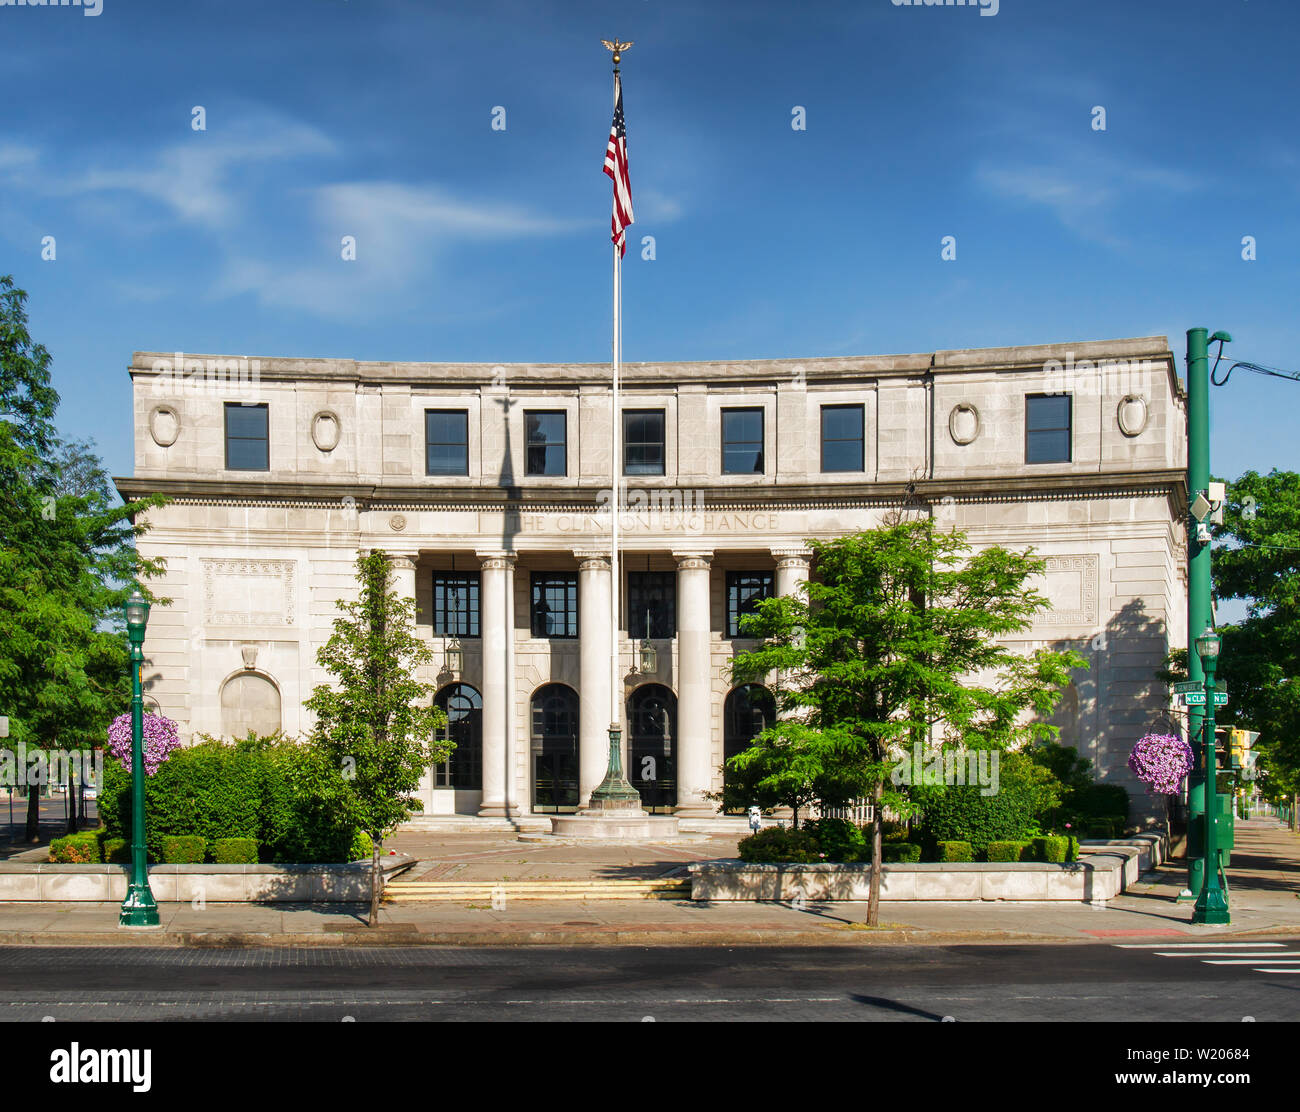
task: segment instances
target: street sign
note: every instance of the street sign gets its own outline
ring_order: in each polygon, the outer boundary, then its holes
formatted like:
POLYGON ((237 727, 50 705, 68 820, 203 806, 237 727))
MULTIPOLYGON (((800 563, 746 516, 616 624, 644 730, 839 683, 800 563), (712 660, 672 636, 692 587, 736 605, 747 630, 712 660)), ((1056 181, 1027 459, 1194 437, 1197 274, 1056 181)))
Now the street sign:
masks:
POLYGON ((1204 686, 1203 681, 1192 680, 1174 683, 1173 688, 1174 693, 1178 694, 1190 692, 1203 692, 1204 686))
MULTIPOLYGON (((1206 703, 1204 690, 1199 691, 1190 691, 1179 693, 1179 703, 1184 706, 1204 706, 1206 703)), ((1229 700, 1227 691, 1214 691, 1213 706, 1222 706, 1227 704, 1229 700)))

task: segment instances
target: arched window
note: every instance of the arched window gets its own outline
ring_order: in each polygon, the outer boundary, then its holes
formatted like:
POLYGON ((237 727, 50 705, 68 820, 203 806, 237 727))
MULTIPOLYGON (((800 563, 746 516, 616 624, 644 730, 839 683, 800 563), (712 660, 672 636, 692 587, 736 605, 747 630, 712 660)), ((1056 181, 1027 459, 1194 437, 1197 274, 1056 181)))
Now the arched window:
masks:
POLYGON ((579 705, 577 693, 567 685, 554 683, 545 685, 535 692, 531 701, 531 747, 533 770, 533 810, 538 811, 575 811, 579 803, 578 752, 579 705))
POLYGON ((675 807, 677 800, 675 772, 677 699, 668 687, 657 684, 646 684, 637 688, 628 699, 627 708, 628 728, 628 780, 639 790, 644 808, 651 811, 675 807))
POLYGON ((244 671, 229 678, 221 688, 220 699, 223 736, 241 740, 250 732, 262 736, 272 734, 281 728, 281 697, 278 689, 270 679, 256 672, 244 671))
POLYGON ((769 691, 761 685, 749 684, 734 688, 728 695, 724 704, 724 763, 723 770, 724 782, 731 776, 725 762, 747 749, 756 736, 775 721, 775 700, 769 691))
POLYGON ((446 686, 437 693, 434 703, 447 714, 448 723, 445 731, 456 746, 447 761, 434 767, 434 786, 471 790, 482 790, 482 701, 479 692, 468 684, 458 683, 446 686))

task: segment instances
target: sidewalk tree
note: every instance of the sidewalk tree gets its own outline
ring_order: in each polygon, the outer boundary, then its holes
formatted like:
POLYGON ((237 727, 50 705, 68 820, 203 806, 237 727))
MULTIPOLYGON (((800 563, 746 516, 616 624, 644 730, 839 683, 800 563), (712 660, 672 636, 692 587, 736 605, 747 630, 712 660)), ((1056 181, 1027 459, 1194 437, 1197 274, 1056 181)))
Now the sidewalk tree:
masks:
POLYGON ((1260 734, 1256 744, 1273 793, 1287 787, 1293 806, 1300 777, 1300 473, 1274 470, 1265 476, 1250 470, 1229 485, 1223 523, 1213 529, 1217 542, 1213 557, 1214 590, 1217 600, 1242 600, 1247 610, 1241 622, 1221 627, 1222 643, 1218 677, 1231 694, 1231 702, 1218 713, 1218 723, 1257 730, 1260 734))
MULTIPOLYGON (((840 795, 869 796, 879 815, 882 805, 902 805, 902 797, 886 787, 892 771, 913 742, 958 744, 970 749, 1003 749, 1058 734, 1046 720, 1074 668, 1087 667, 1079 653, 1045 650, 1021 656, 997 640, 1025 631, 1047 602, 1030 583, 1045 565, 1031 554, 990 547, 974 552, 963 534, 937 529, 932 519, 898 520, 881 528, 829 542, 812 541, 813 576, 796 595, 763 600, 743 622, 742 631, 763 643, 732 661, 735 682, 762 682, 771 677, 779 715, 802 724, 803 731, 823 733, 823 741, 793 750, 801 760, 822 759, 821 768, 808 771, 809 779, 833 784, 840 795)), ((791 728, 780 723, 755 738, 758 755, 733 759, 733 768, 779 759, 779 742, 791 728)), ((878 922, 882 823, 873 823, 868 925, 878 922)))
MULTIPOLYGON (((0 687, 15 743, 30 747, 80 749, 100 744, 111 719, 129 705, 130 685, 121 605, 135 583, 159 571, 159 563, 139 560, 133 541, 145 529, 131 520, 139 509, 162 504, 159 496, 131 506, 118 505, 108 477, 88 444, 60 442, 53 419, 60 399, 51 382, 51 355, 28 333, 25 293, 8 277, 0 276, 0 687)), ((26 837, 31 842, 39 838, 39 787, 29 791, 26 837)))
POLYGON ((431 661, 431 649, 413 634, 414 601, 389 590, 389 562, 383 550, 357 557, 358 599, 338 604, 344 613, 334 621, 332 635, 316 656, 319 664, 334 678, 334 685, 319 684, 304 705, 317 716, 310 742, 331 779, 330 792, 342 813, 369 835, 373 843, 372 860, 370 926, 377 926, 380 889, 379 860, 383 837, 423 806, 412 794, 429 764, 445 762, 453 746, 441 732, 447 717, 433 702, 434 689, 417 678, 417 669, 431 661))

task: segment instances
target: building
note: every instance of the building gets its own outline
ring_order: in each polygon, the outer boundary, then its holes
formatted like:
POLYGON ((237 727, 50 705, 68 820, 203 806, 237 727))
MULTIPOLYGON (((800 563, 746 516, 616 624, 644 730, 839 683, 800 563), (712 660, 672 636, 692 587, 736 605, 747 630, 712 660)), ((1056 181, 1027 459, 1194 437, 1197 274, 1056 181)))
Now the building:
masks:
MULTIPOLYGON (((150 513, 142 553, 167 559, 146 641, 148 697, 188 734, 308 729, 302 701, 325 676, 314 660, 343 596, 353 594, 357 550, 385 549, 437 661, 427 677, 449 711, 458 748, 448 765, 432 769, 423 793, 427 813, 503 816, 576 808, 605 773, 610 698, 609 559, 610 392, 607 365, 387 363, 298 358, 256 360, 141 352, 134 356, 135 474, 116 483, 127 500, 162 491, 171 503, 150 513)), ((1127 786, 1139 813, 1147 799, 1124 763, 1134 740, 1168 713, 1168 697, 1153 673, 1185 636, 1185 398, 1166 338, 892 356, 625 365, 622 422, 628 509, 623 520, 620 662, 627 700, 626 770, 650 807, 688 817, 712 815, 723 762, 771 716, 770 697, 759 687, 732 689, 726 669, 737 650, 736 619, 759 596, 791 590, 808 573, 807 541, 871 528, 905 505, 966 531, 975 545, 1033 546, 1048 561, 1043 588, 1053 604, 1020 643, 1070 645, 1089 657, 1057 710, 1064 740, 1094 760, 1106 779, 1127 786), (658 651, 653 674, 634 670, 644 640, 658 651)))

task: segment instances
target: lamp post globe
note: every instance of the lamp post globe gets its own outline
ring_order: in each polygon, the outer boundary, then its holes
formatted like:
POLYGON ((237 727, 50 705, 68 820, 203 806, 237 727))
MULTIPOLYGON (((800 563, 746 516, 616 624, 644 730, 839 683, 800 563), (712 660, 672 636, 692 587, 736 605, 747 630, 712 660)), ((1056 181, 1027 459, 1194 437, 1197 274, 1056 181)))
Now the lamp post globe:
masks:
POLYGON ((147 870, 143 746, 143 704, 141 674, 143 659, 143 643, 151 606, 137 588, 125 602, 124 611, 129 641, 132 690, 131 712, 132 732, 132 863, 128 891, 121 907, 119 925, 125 927, 155 927, 160 924, 156 901, 150 889, 147 870))

